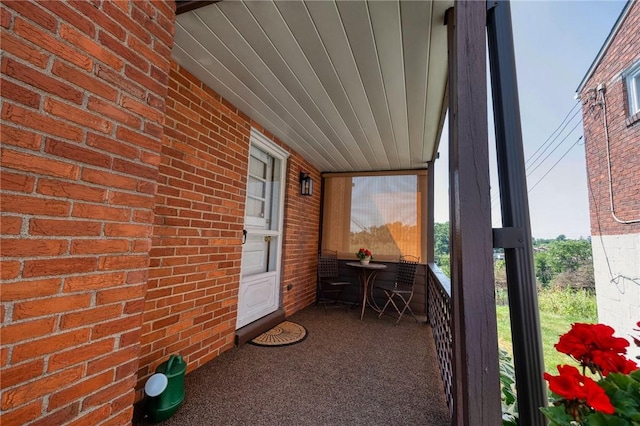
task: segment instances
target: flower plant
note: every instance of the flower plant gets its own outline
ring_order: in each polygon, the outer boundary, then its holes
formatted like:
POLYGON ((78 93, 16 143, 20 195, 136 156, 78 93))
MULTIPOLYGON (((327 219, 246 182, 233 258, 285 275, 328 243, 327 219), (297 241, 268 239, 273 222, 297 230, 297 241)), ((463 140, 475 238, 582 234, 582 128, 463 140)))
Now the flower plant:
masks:
POLYGON ((373 259, 373 255, 372 255, 371 251, 365 248, 360 248, 358 252, 356 253, 355 254, 358 259, 362 260, 368 257, 372 259, 373 259))
MULTIPOLYGON (((629 343, 626 339, 614 336, 614 329, 604 324, 595 324, 575 323, 567 333, 561 336, 555 348, 560 352, 568 355, 578 363, 582 371, 574 366, 566 365, 557 365, 558 375, 544 374, 552 394, 551 407, 541 409, 552 425, 569 426, 623 426, 640 425, 640 370, 635 362, 625 357, 629 343)), ((634 343, 640 347, 640 339, 634 338, 634 343)))

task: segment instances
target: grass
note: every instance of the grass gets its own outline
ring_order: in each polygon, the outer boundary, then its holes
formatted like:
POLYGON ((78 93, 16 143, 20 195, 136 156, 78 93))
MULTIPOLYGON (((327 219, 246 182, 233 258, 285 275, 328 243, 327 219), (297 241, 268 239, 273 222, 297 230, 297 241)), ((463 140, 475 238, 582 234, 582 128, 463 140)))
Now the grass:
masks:
MULTIPOLYGON (((546 289, 540 291, 538 296, 540 320, 545 370, 553 374, 557 374, 556 364, 571 364, 570 358, 566 355, 557 352, 554 347, 560 335, 568 331, 572 323, 579 322, 597 322, 597 316, 595 295, 582 291, 546 289)), ((498 337, 500 346, 512 355, 511 328, 508 306, 497 306, 498 337)))

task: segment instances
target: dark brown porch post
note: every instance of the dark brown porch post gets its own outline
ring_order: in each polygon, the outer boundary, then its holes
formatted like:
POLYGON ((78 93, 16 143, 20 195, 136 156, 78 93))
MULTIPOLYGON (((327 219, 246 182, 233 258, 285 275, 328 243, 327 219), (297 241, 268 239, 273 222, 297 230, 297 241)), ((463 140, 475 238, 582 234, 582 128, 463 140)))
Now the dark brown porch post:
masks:
POLYGON ((451 276, 452 302, 454 412, 452 421, 455 426, 497 425, 501 423, 497 334, 493 272, 489 172, 486 73, 486 2, 456 1, 453 10, 449 10, 447 15, 448 31, 449 63, 450 211, 451 276))

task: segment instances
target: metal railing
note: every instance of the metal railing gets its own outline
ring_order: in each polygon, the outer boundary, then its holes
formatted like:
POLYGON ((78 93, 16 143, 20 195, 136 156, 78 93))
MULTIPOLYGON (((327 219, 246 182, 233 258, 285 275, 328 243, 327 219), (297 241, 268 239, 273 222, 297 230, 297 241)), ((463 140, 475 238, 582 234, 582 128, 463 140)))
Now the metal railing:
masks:
POLYGON ((433 263, 428 263, 427 274, 428 314, 429 322, 432 328, 441 375, 450 415, 453 416, 453 383, 452 360, 452 340, 451 317, 451 286, 449 278, 433 263))

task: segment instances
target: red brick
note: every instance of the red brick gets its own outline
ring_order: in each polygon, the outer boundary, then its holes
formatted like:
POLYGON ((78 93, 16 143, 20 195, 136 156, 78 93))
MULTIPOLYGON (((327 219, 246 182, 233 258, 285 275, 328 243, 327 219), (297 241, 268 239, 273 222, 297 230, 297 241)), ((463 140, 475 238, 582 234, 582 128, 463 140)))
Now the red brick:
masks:
POLYGON ((97 290, 123 285, 125 280, 125 274, 122 272, 118 272, 114 273, 96 274, 91 275, 66 277, 63 288, 65 292, 75 292, 97 290))
POLYGON ((98 8, 95 7, 92 3, 85 0, 76 0, 68 2, 85 16, 95 22, 100 22, 100 26, 119 39, 124 40, 127 33, 117 22, 111 19, 98 8))
POLYGON ((51 278, 53 279, 36 280, 30 281, 24 280, 14 283, 3 283, 2 288, 2 292, 0 292, 0 300, 4 302, 32 298, 37 298, 54 295, 58 293, 60 289, 62 281, 60 278, 51 278))
POLYGON ((57 180, 47 179, 40 179, 37 188, 37 192, 44 195, 69 198, 76 200, 80 200, 97 202, 101 202, 106 200, 107 191, 101 188, 97 188, 84 185, 57 180))
POLYGON ((9 32, 3 32, 2 37, 0 37, 0 45, 3 52, 9 53, 34 65, 40 68, 44 68, 47 64, 49 59, 49 55, 37 48, 29 45, 9 32))
POLYGON ((20 302, 16 302, 13 309, 13 319, 18 320, 43 316, 86 308, 91 304, 91 294, 79 294, 77 295, 71 295, 47 298, 46 302, 42 300, 36 300, 20 302))
POLYGON ((109 202, 112 204, 121 205, 130 207, 145 208, 151 209, 154 205, 154 198, 149 196, 144 196, 114 191, 111 191, 109 195, 109 202))
MULTIPOLYGON (((135 179, 128 177, 116 175, 112 173, 93 169, 83 168, 82 173, 82 180, 88 182, 115 188, 119 188, 127 190, 136 190, 137 182, 135 179)), ((124 205, 128 205, 125 202, 124 205)))
POLYGON ((26 257, 49 256, 55 256, 60 255, 66 252, 68 247, 68 240, 42 239, 28 239, 22 238, 20 239, 3 239, 0 246, 0 252, 3 257, 26 257))
MULTIPOLYGON (((111 404, 105 404, 105 405, 87 413, 83 415, 80 413, 79 417, 66 425, 68 426, 77 426, 96 425, 100 423, 103 419, 108 419, 111 412, 111 404)), ((129 421, 131 418, 130 416, 123 424, 129 421)), ((134 402, 132 401, 129 405, 130 405, 134 402)))
POLYGON ((139 149, 136 147, 129 144, 119 142, 119 141, 113 138, 103 136, 91 133, 88 133, 86 145, 98 148, 98 149, 116 154, 120 157, 125 157, 134 159, 139 157, 139 149))
POLYGON ((49 412, 42 418, 30 424, 29 426, 41 426, 62 425, 66 424, 71 420, 77 417, 78 413, 80 412, 79 403, 75 402, 63 408, 53 412, 49 412))
POLYGON ((147 31, 143 28, 131 18, 128 14, 124 13, 122 9, 118 7, 116 2, 110 2, 104 6, 104 11, 117 22, 124 27, 125 31, 131 32, 132 33, 142 40, 147 43, 151 43, 151 38, 147 31))
POLYGON ((70 331, 66 333, 62 333, 18 345, 13 348, 13 352, 11 356, 11 361, 16 364, 20 362, 44 356, 80 345, 89 341, 89 330, 85 329, 70 331))
POLYGON ((92 69, 93 65, 93 61, 88 57, 78 51, 78 50, 55 38, 51 35, 33 26, 20 18, 16 18, 14 25, 14 30, 16 34, 28 40, 46 50, 88 71, 92 69))
POLYGON ((85 71, 81 71, 60 61, 55 60, 51 72, 55 75, 84 89, 103 98, 111 101, 115 101, 117 97, 117 90, 102 82, 98 79, 85 71))
POLYGON ((136 132, 119 126, 116 132, 116 137, 120 140, 131 143, 136 146, 148 149, 155 152, 160 152, 162 143, 161 144, 161 140, 155 138, 149 137, 139 132, 136 132))
POLYGON ((120 256, 104 256, 99 258, 98 265, 98 270, 110 270, 127 269, 144 268, 148 267, 148 255, 139 255, 135 256, 129 255, 122 255, 120 256))
MULTIPOLYGON (((144 58, 128 48, 120 41, 112 37, 107 33, 103 31, 100 31, 98 37, 98 42, 103 46, 115 53, 115 56, 119 57, 132 64, 144 72, 148 72, 149 65, 144 58)), ((122 66, 115 68, 117 71, 121 71, 122 66)))
POLYGON ((0 132, 0 142, 3 144, 13 145, 33 150, 39 150, 42 142, 42 136, 32 132, 8 126, 3 124, 2 132, 0 132))
POLYGON ((61 391, 55 393, 49 397, 49 401, 48 410, 54 410, 78 399, 85 395, 89 395, 101 388, 112 382, 113 378, 113 372, 106 372, 101 374, 79 382, 61 391))
POLYGON ((102 226, 100 222, 94 221, 70 220, 40 219, 32 219, 30 222, 30 235, 63 236, 95 236, 100 235, 102 226))
MULTIPOLYGON (((3 344, 9 344, 44 336, 53 332, 55 328, 57 320, 55 317, 51 317, 33 321, 14 323, 3 326, 2 333, 2 338, 3 344)), ((3 376, 3 386, 6 386, 3 376)), ((45 302, 39 301, 40 305, 45 302)))
POLYGON ((24 87, 4 79, 0 80, 0 87, 2 87, 2 96, 8 99, 14 100, 15 102, 34 108, 39 107, 41 98, 40 95, 24 87))
POLYGON ((110 223, 105 224, 104 233, 105 236, 118 237, 133 237, 138 238, 151 237, 152 233, 152 227, 149 225, 136 225, 130 224, 110 223))
POLYGON ((18 12, 17 14, 29 19, 49 31, 55 33, 57 28, 58 21, 54 16, 34 3, 17 1, 15 2, 10 1, 2 3, 18 12))
MULTIPOLYGON (((36 214, 52 216, 67 216, 69 213, 69 208, 70 204, 66 201, 53 200, 46 198, 39 198, 22 195, 4 194, 2 198, 2 204, 0 208, 2 211, 25 214, 36 214)), ((6 167, 6 163, 2 165, 6 167)))
POLYGON ((36 179, 32 176, 7 172, 0 170, 0 188, 5 191, 11 191, 24 192, 28 193, 33 191, 35 180, 36 179))
POLYGON ((28 381, 41 375, 44 370, 44 359, 40 359, 8 368, 2 370, 1 374, 2 378, 2 385, 4 389, 8 388, 19 383, 28 381))
POLYGON ((20 268, 21 264, 17 261, 0 261, 0 277, 4 280, 8 280, 12 279, 17 278, 20 272, 20 268))
POLYGON ((4 168, 11 168, 28 172, 45 175, 61 177, 71 179, 77 178, 79 171, 79 167, 75 165, 36 156, 11 150, 5 149, 1 151, 1 160, 4 168))
POLYGON ((155 80, 151 78, 144 72, 140 71, 134 67, 125 64, 125 76, 151 91, 151 92, 162 96, 167 91, 166 86, 164 86, 155 80))
POLYGON ((136 298, 143 297, 146 289, 146 285, 125 286, 109 290, 104 290, 97 292, 96 299, 96 304, 101 305, 120 302, 136 298))
POLYGON ((79 273, 93 272, 96 268, 96 262, 95 258, 89 257, 83 257, 79 258, 58 258, 42 260, 26 260, 22 276, 26 278, 42 276, 48 276, 79 273))
POLYGON ((38 4, 43 7, 49 10, 61 18, 62 21, 70 23, 90 37, 95 37, 95 26, 93 22, 67 6, 65 2, 60 2, 44 0, 39 0, 38 4))
POLYGON ((117 158, 113 158, 113 170, 130 175, 143 178, 152 179, 157 179, 158 172, 157 168, 153 167, 148 167, 144 165, 124 160, 117 158))
POLYGON ((116 240, 110 239, 104 240, 87 240, 84 239, 80 240, 76 240, 72 241, 71 254, 96 254, 119 253, 126 252, 129 247, 129 241, 120 239, 116 240))
POLYGON ((76 328, 82 326, 90 325, 116 318, 122 315, 123 311, 122 307, 119 305, 109 305, 102 307, 96 308, 69 313, 62 316, 60 326, 61 330, 72 328, 76 328))
POLYGON ((96 75, 103 80, 121 89, 131 95, 143 99, 145 98, 146 91, 138 84, 127 79, 122 78, 121 74, 102 64, 98 64, 96 75))
POLYGON ((82 108, 77 108, 51 98, 46 98, 44 105, 44 110, 52 114, 66 119, 73 122, 93 129, 105 133, 110 133, 113 127, 112 122, 101 117, 87 112, 82 108))
POLYGON ((16 105, 5 103, 2 108, 2 119, 9 121, 28 128, 75 141, 82 141, 83 133, 80 128, 58 120, 48 117, 36 112, 30 111, 16 105))
MULTIPOLYGON (((9 58, 2 58, 2 72, 7 75, 12 77, 29 85, 40 89, 50 94, 53 94, 62 98, 78 104, 82 102, 83 95, 80 91, 67 84, 50 77, 35 69, 22 64, 9 58)), ((5 89, 3 85, 3 97, 5 94, 5 89)), ((39 98, 36 105, 36 107, 39 103, 39 98)))
POLYGON ((130 217, 130 211, 123 208, 110 207, 103 205, 82 204, 76 202, 73 207, 72 214, 73 217, 78 217, 90 219, 95 219, 117 221, 128 221, 130 217))
POLYGON ((42 400, 38 400, 12 411, 0 413, 0 424, 7 425, 23 425, 38 417, 42 411, 42 400))
POLYGON ((49 357, 48 370, 50 372, 56 371, 77 364, 86 362, 101 356, 106 353, 111 353, 114 349, 114 339, 105 339, 97 342, 93 342, 86 345, 74 347, 75 348, 62 352, 56 352, 49 357))
POLYGON ((87 106, 89 110, 94 111, 100 114, 111 118, 130 127, 139 128, 142 122, 139 118, 135 117, 131 112, 95 97, 90 97, 87 106))
POLYGON ((161 109, 154 108, 140 102, 130 97, 124 96, 121 99, 121 105, 126 109, 141 116, 158 123, 162 123, 164 115, 161 109))
POLYGON ((0 216, 0 233, 4 235, 15 235, 20 233, 22 225, 22 217, 12 216, 0 216))
POLYGON ((77 31, 68 25, 63 23, 60 29, 60 36, 78 48, 104 63, 115 70, 121 70, 123 66, 123 62, 118 55, 114 55, 100 45, 94 42, 81 33, 77 31))
POLYGON ((101 322, 95 325, 92 329, 91 339, 95 340, 110 336, 119 334, 140 327, 141 323, 141 315, 134 315, 132 316, 123 317, 119 319, 107 322, 101 322))
POLYGON ((1 26, 8 29, 11 25, 12 17, 11 13, 6 9, 2 8, 1 10, 0 8, 0 26, 1 26))
POLYGON ((59 389, 63 386, 71 384, 78 380, 82 375, 83 366, 79 366, 74 368, 68 369, 57 373, 42 377, 42 378, 19 387, 4 391, 2 396, 1 409, 6 410, 24 404, 59 389))
POLYGON ((87 374, 91 375, 112 369, 114 369, 118 366, 125 363, 138 358, 138 349, 136 346, 122 349, 105 354, 101 357, 97 357, 87 363, 87 374))

